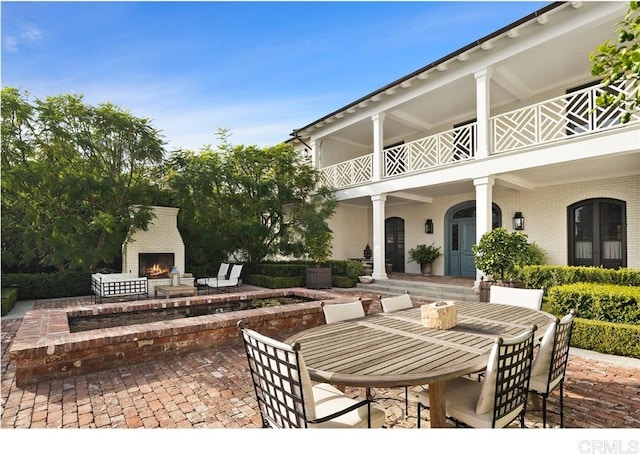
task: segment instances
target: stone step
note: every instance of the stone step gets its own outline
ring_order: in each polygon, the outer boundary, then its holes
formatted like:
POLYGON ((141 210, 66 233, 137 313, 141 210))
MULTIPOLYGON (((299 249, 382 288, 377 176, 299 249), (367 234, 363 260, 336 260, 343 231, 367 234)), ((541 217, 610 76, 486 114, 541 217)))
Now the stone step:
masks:
POLYGON ((367 291, 395 294, 399 294, 407 292, 413 296, 430 300, 440 300, 479 301, 479 295, 475 293, 471 285, 467 286, 439 283, 419 281, 411 281, 392 279, 374 281, 369 284, 358 283, 357 287, 367 291))

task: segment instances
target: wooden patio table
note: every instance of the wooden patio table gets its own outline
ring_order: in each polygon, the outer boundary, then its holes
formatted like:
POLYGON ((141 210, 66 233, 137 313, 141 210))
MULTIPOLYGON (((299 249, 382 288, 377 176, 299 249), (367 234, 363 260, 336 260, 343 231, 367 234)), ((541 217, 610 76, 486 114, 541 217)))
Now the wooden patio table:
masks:
POLYGON ((298 342, 312 380, 342 386, 369 388, 389 388, 429 384, 431 427, 446 427, 445 393, 446 381, 485 369, 493 342, 498 337, 508 338, 521 334, 535 324, 537 328, 535 338, 538 343, 548 326, 553 322, 554 316, 544 312, 510 305, 456 301, 458 316, 455 328, 441 330, 423 327, 420 307, 389 313, 380 313, 346 321, 318 326, 298 333, 288 338, 287 343, 298 342))

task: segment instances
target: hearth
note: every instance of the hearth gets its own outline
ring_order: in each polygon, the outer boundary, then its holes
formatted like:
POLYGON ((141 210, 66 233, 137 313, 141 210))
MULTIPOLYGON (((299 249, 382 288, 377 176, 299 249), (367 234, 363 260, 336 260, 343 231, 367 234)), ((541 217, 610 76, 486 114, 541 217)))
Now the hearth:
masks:
POLYGON ((170 272, 175 263, 175 258, 174 253, 139 253, 138 259, 139 265, 138 277, 146 277, 149 279, 163 279, 170 278, 170 272))

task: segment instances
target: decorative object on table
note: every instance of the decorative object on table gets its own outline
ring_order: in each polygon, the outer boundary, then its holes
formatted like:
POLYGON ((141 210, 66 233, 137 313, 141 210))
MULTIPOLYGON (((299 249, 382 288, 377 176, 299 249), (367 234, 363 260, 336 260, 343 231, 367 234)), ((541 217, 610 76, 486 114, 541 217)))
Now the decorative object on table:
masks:
POLYGON ((372 255, 372 252, 370 247, 368 243, 363 251, 363 255, 366 260, 367 260, 371 259, 372 255))
POLYGON ((170 285, 173 286, 179 286, 180 284, 180 274, 178 269, 177 266, 173 266, 170 273, 171 278, 171 282, 170 285))
POLYGON ((423 325, 428 328, 443 329, 449 329, 455 327, 457 323, 457 307, 453 301, 440 301, 427 304, 421 306, 421 317, 423 325))
POLYGON ((408 251, 409 258, 409 262, 419 263, 421 267, 421 273, 425 276, 430 276, 432 269, 432 263, 443 254, 440 252, 441 246, 436 247, 433 243, 430 245, 420 244, 408 251))
POLYGON ((373 277, 368 275, 358 276, 360 282, 364 284, 369 284, 373 282, 373 277))

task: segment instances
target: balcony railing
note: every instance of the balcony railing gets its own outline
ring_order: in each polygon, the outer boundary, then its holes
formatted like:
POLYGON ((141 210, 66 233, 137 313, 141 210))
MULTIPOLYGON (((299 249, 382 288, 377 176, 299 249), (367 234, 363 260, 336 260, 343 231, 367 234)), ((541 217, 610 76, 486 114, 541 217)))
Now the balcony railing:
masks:
MULTIPOLYGON (((599 85, 573 92, 533 105, 494 117, 490 121, 493 134, 493 154, 514 151, 542 144, 547 144, 621 126, 619 120, 624 111, 616 107, 605 108, 597 106, 596 99, 601 93, 608 93, 614 96, 623 95, 628 99, 636 96, 637 89, 630 86, 624 88, 599 85)), ((640 120, 640 114, 633 112, 631 122, 640 120)))
POLYGON ((438 134, 383 150, 383 177, 390 177, 440 166, 473 158, 475 154, 476 144, 476 124, 473 123, 438 134))
MULTIPOLYGON (((596 98, 605 91, 615 96, 621 95, 629 99, 635 98, 638 88, 629 85, 623 89, 599 85, 583 89, 494 117, 489 120, 492 144, 491 155, 525 149, 545 144, 568 140, 601 131, 622 127, 619 120, 624 111, 616 107, 603 108, 596 105, 596 98)), ((477 124, 474 123, 383 150, 382 157, 382 178, 390 178, 474 159, 477 143, 477 124)), ((373 155, 369 154, 322 169, 323 181, 334 188, 339 189, 371 182, 373 177, 373 155)), ((632 112, 630 123, 640 123, 640 112, 632 112)))
POLYGON ((372 168, 372 163, 373 155, 369 154, 333 165, 322 169, 322 182, 326 185, 338 189, 364 183, 371 182, 373 173, 372 168))

